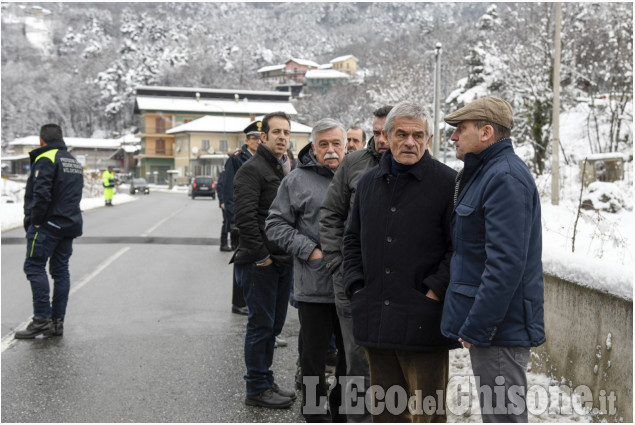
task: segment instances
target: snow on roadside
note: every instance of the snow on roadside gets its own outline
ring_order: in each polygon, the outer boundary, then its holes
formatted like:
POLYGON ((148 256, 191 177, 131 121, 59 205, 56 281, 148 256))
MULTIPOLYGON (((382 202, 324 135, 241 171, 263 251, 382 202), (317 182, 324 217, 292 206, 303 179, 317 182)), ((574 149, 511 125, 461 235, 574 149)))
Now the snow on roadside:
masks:
MULTIPOLYGON (((535 423, 546 422, 551 423, 592 422, 593 418, 583 406, 580 398, 574 391, 570 391, 545 375, 527 372, 527 407, 529 411, 529 423, 535 423)), ((450 351, 450 359, 449 380, 447 390, 447 418, 449 423, 478 423, 482 422, 480 406, 474 377, 472 371, 469 351, 464 348, 450 351)))
MULTIPOLYGON (((2 203, 0 204, 1 230, 2 232, 23 226, 24 213, 23 206, 24 193, 25 183, 16 182, 5 179, 1 179, 0 193, 2 196, 2 203)), ((81 210, 84 211, 104 206, 104 201, 103 196, 94 198, 82 198, 80 205, 81 210)), ((115 193, 113 200, 113 204, 121 204, 138 200, 134 196, 123 193, 115 193)))

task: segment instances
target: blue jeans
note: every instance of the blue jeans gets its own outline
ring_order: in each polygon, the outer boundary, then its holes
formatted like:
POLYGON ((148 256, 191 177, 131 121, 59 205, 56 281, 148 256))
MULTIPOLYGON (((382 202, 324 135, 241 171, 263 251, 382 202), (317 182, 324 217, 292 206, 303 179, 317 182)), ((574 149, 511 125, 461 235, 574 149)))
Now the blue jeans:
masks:
POLYGON ((34 317, 43 318, 64 319, 67 305, 70 287, 69 260, 72 254, 72 248, 73 238, 56 236, 42 227, 36 229, 32 224, 26 233, 27 245, 26 259, 24 265, 24 271, 31 285, 33 300, 34 317), (52 304, 50 298, 50 288, 46 268, 47 260, 49 264, 49 270, 54 282, 54 288, 52 304))
POLYGON ((256 266, 252 264, 235 264, 236 278, 243 291, 245 300, 249 310, 245 341, 245 349, 244 353, 247 371, 245 376, 247 395, 257 395, 270 388, 274 382, 273 372, 270 370, 273 360, 275 337, 281 333, 286 317, 288 306, 291 283, 291 267, 279 265, 275 262, 269 266, 256 266))

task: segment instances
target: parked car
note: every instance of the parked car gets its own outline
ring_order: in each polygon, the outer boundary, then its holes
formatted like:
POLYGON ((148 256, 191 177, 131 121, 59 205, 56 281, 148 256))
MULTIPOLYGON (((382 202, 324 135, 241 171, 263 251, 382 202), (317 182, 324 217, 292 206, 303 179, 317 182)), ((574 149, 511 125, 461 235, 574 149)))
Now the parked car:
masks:
POLYGON ((193 200, 198 196, 210 196, 214 199, 216 199, 216 184, 211 176, 198 176, 194 178, 191 184, 191 196, 193 200))
POLYGON ((130 183, 130 194, 134 194, 133 195, 138 193, 149 194, 150 192, 149 186, 147 182, 144 178, 133 178, 130 183))

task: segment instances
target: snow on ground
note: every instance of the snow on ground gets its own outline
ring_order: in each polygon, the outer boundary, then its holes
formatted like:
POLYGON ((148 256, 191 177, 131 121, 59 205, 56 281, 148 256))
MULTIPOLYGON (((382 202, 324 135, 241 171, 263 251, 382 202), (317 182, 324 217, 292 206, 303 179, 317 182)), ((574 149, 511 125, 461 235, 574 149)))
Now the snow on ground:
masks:
MULTIPOLYGON (((0 207, 1 230, 2 232, 23 226, 23 220, 24 216, 23 205, 25 183, 1 178, 0 189, 1 200, 0 207)), ((139 199, 132 195, 127 194, 129 186, 124 184, 119 186, 113 198, 113 204, 116 205, 135 201, 139 199)), ((97 197, 88 197, 84 196, 80 204, 81 211, 84 211, 104 206, 103 194, 97 197)), ((168 191, 165 186, 156 186, 150 185, 150 191, 168 191)), ((187 188, 175 187, 172 191, 181 192, 187 191, 187 188)))
MULTIPOLYGON (((546 375, 527 372, 527 405, 529 412, 529 422, 533 423, 580 422, 592 422, 592 416, 582 405, 580 397, 576 394, 573 388, 569 391, 558 382, 551 379, 546 375)), ((479 400, 470 360, 469 351, 464 348, 450 351, 450 365, 449 374, 450 378, 447 389, 447 418, 449 423, 467 422, 472 423, 478 423, 482 422, 479 400)))

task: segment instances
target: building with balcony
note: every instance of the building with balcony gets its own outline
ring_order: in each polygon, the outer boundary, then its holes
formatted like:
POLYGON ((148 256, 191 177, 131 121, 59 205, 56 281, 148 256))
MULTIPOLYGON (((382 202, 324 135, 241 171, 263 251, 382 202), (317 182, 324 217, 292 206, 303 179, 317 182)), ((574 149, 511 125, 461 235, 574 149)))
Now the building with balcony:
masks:
MULTIPOLYGON (((140 117, 140 127, 141 151, 136 157, 139 165, 136 176, 157 175, 156 184, 168 183, 168 170, 173 170, 175 166, 175 133, 168 130, 193 121, 208 115, 227 118, 241 117, 249 120, 256 116, 281 110, 291 116, 298 115, 290 100, 290 92, 216 89, 176 87, 143 86, 137 88, 134 110, 140 117)), ((188 168, 186 172, 191 176, 192 169, 188 168)))
MULTIPOLYGON (((85 170, 97 172, 105 170, 109 165, 117 169, 124 170, 133 158, 134 153, 140 151, 140 140, 132 135, 128 135, 115 139, 79 138, 75 137, 63 137, 69 152, 75 157, 85 170)), ((29 152, 39 147, 39 136, 32 135, 10 141, 5 155, 2 156, 3 169, 9 174, 21 175, 28 174, 30 166, 29 152)))
MULTIPOLYGON (((242 147, 245 138, 244 129, 255 119, 261 119, 265 116, 258 116, 253 119, 244 117, 206 116, 168 130, 167 133, 174 136, 175 140, 174 157, 174 170, 177 177, 176 184, 185 184, 189 181, 187 176, 204 175, 209 175, 217 178, 229 156, 234 152, 242 147)), ((290 147, 296 157, 300 149, 308 143, 312 128, 291 120, 291 128, 290 147)))
POLYGON ((305 86, 309 94, 314 93, 324 94, 334 85, 339 82, 348 80, 351 76, 348 74, 332 69, 320 69, 316 70, 312 70, 307 72, 305 76, 305 86))

